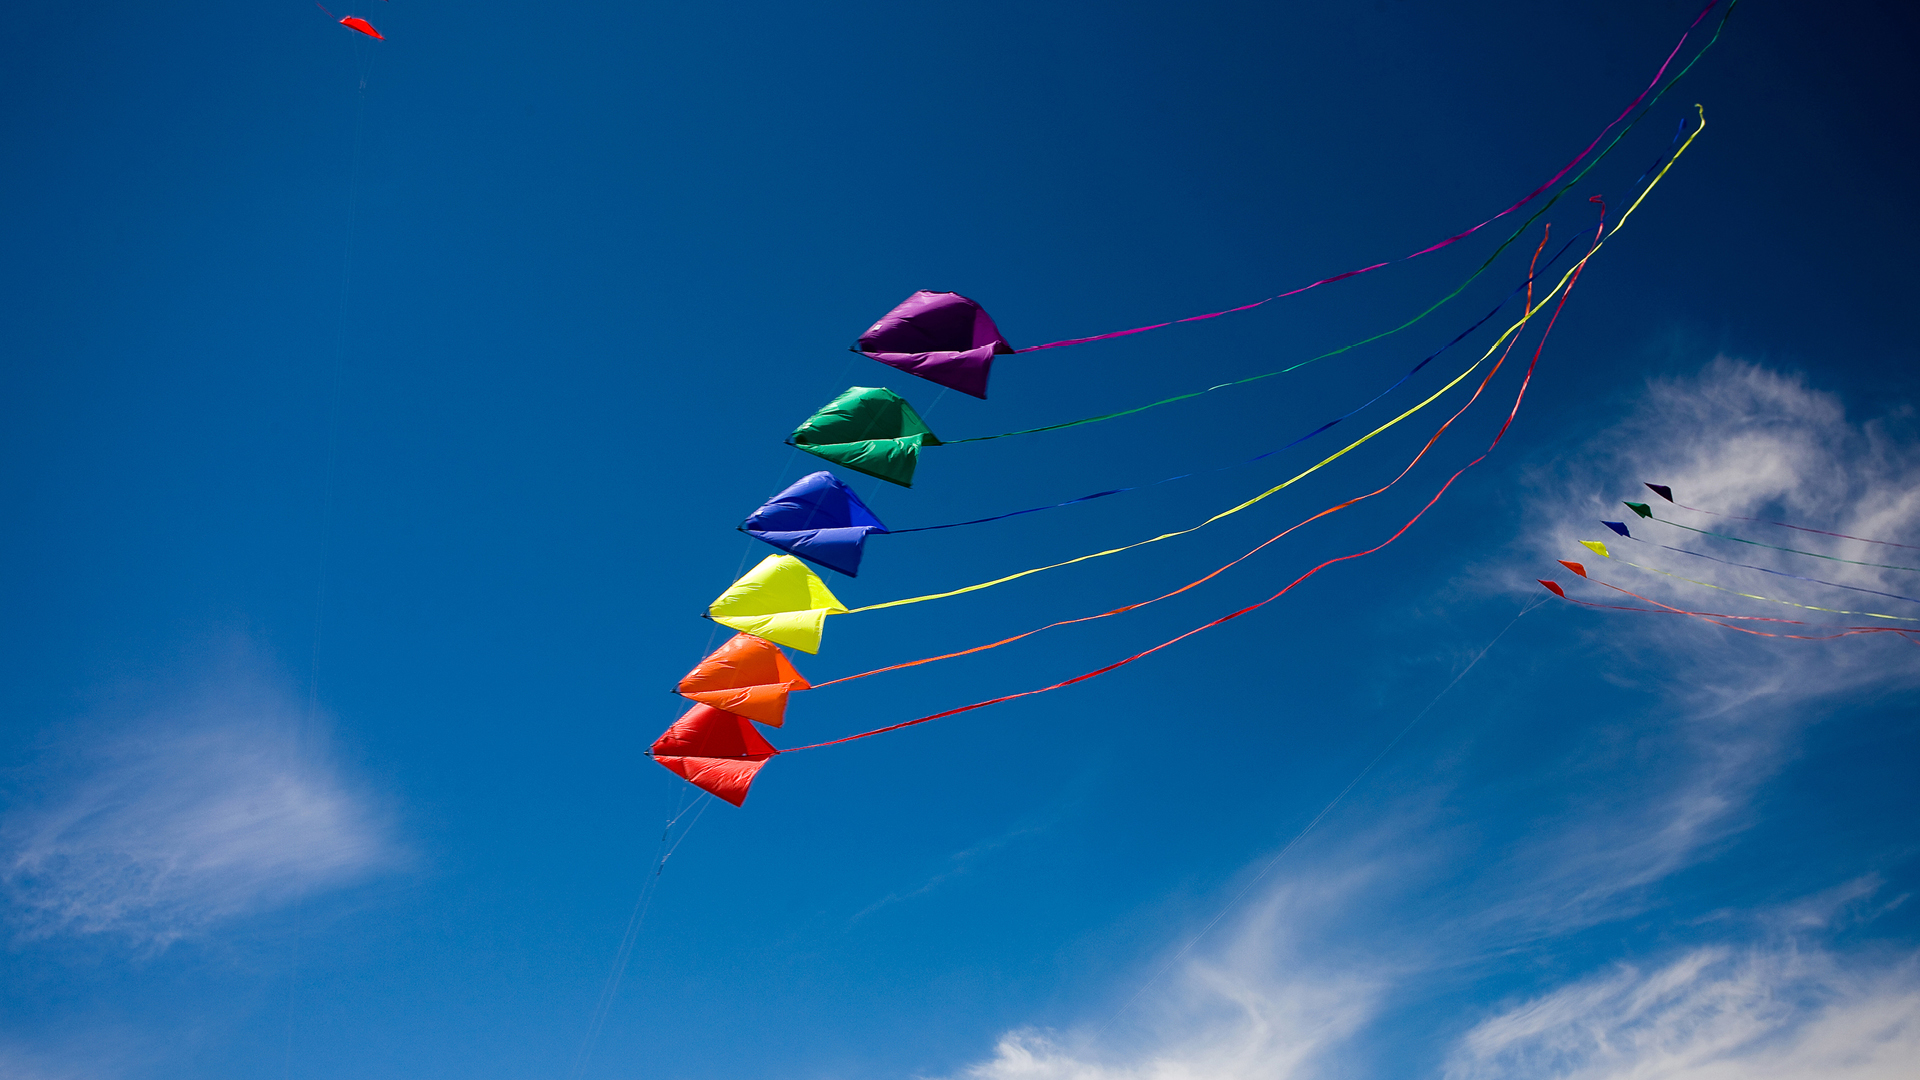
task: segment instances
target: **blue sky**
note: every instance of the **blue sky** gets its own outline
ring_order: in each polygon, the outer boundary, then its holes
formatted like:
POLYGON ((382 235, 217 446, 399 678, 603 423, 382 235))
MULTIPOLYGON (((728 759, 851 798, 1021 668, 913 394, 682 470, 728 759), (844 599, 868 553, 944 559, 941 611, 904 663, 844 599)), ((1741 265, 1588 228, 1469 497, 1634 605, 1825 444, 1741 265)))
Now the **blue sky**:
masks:
MULTIPOLYGON (((845 345, 914 288, 963 290, 1020 346, 1221 308, 1420 247, 1503 208, 1571 158, 1647 81, 1695 5, 1071 4, 449 7, 399 0, 360 9, 389 39, 363 39, 297 3, 17 11, 3 98, 8 147, 0 497, 5 498, 0 847, 0 1073, 29 1080, 166 1077, 896 1077, 1007 1080, 1372 1077, 1896 1077, 1920 1054, 1920 928, 1913 909, 1920 653, 1890 635, 1808 644, 1541 600, 1536 584, 1653 479, 1695 505, 1920 544, 1920 375, 1909 325, 1914 16, 1891 2, 1846 11, 1744 0, 1717 48, 1547 220, 1559 238, 1591 225, 1590 193, 1620 203, 1698 101, 1710 126, 1578 284, 1507 440, 1394 546, 1322 573, 1269 607, 1095 682, 767 766, 744 810, 700 800, 642 753, 680 709, 666 690, 714 641, 700 610, 757 552, 732 525, 812 464, 781 439, 846 385, 892 386, 949 438, 1048 424, 1272 369, 1395 324, 1459 282, 1505 231, 1249 313, 1118 341, 1004 359, 980 402, 851 357, 845 345)), ((927 450, 913 490, 856 484, 899 527, 994 513, 1235 460, 1273 447, 1372 396, 1520 281, 1537 230, 1454 303, 1411 331, 1276 380, 1073 431, 927 450)), ((1383 540, 1491 438, 1518 388, 1511 368, 1406 481, 1174 601, 986 654, 799 696, 775 744, 811 742, 1079 674, 1266 596, 1311 565, 1383 540)), ((1195 535, 953 600, 832 620, 814 680, 970 645, 1183 585, 1310 513, 1389 479, 1435 427, 1425 412, 1280 496, 1195 535)), ((861 578, 832 585, 857 604, 952 587, 1190 524, 1305 467, 1311 444, 1264 463, 992 526, 873 539, 861 578)), ((1775 616, 1794 612, 1609 565, 1594 574, 1677 605, 1775 616)), ((1843 609, 1864 595, 1709 566, 1713 583, 1843 609)), ((1431 393, 1491 340, 1484 329, 1375 410, 1431 393)), ((1829 581, 1913 595, 1913 573, 1826 564, 1829 581)))

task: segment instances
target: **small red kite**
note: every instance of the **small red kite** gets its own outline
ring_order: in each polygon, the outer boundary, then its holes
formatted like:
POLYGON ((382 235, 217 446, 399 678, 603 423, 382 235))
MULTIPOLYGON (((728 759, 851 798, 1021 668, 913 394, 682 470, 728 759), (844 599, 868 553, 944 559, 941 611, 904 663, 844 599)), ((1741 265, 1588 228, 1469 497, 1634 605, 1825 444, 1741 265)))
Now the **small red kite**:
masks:
POLYGON ((358 32, 383 40, 385 38, 366 20, 358 17, 350 16, 339 20, 340 24, 358 32))

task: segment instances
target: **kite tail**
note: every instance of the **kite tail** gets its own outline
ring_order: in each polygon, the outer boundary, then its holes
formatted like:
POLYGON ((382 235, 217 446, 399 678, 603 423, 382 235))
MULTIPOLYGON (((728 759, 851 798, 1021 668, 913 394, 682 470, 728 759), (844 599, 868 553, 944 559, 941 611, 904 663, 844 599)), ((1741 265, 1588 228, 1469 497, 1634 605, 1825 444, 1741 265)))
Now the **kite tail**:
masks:
MULTIPOLYGON (((1451 474, 1430 499, 1409 519, 1384 541, 1372 547, 1324 561, 1301 575, 1271 596, 1202 625, 1160 644, 1092 671, 1045 687, 997 697, 829 741, 785 749, 776 753, 789 753, 826 747, 867 738, 986 707, 1071 686, 1100 676, 1152 655, 1196 635, 1259 609, 1280 598, 1328 566, 1370 555, 1389 545, 1406 533, 1433 507, 1465 472, 1484 461, 1503 439, 1522 403, 1545 342, 1544 333, 1509 416, 1485 451, 1451 474)), ((1568 298, 1587 259, 1583 258, 1572 271, 1547 328, 1548 334, 1568 298)), ((1594 247, 1598 247, 1601 235, 1597 232, 1594 247)))
MULTIPOLYGON (((1558 182, 1591 154, 1601 141, 1654 91, 1691 34, 1718 4, 1718 0, 1708 0, 1660 66, 1649 83, 1592 141, 1589 146, 1552 176, 1515 203, 1479 224, 1404 256, 1341 273, 1247 304, 1219 311, 1129 329, 1029 346, 1012 352, 1023 353, 1070 346, 1129 336, 1174 325, 1206 320, 1253 309, 1268 303, 1401 262, 1408 261, 1449 246, 1476 233, 1488 225, 1515 212, 1558 182)), ((1713 45, 1711 41, 1701 50, 1702 54, 1713 45)), ((1728 16, 1734 5, 1729 4, 1728 16)))

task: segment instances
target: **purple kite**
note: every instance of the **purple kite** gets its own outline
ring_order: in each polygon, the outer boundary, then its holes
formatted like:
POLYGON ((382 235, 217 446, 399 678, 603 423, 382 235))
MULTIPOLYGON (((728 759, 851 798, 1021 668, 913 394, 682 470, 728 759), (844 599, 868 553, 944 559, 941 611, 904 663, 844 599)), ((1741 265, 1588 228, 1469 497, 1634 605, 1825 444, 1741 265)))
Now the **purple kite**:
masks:
POLYGON ((993 356, 1016 351, 1003 338, 988 313, 975 302, 957 293, 920 290, 892 309, 859 338, 855 351, 895 368, 984 400, 993 356))

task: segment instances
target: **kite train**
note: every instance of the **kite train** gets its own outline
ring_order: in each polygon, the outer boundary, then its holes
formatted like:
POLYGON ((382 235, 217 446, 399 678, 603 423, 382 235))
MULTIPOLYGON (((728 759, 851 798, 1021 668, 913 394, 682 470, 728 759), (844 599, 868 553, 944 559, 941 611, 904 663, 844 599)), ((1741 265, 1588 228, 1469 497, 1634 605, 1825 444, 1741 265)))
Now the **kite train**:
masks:
MULTIPOLYGON (((686 709, 652 745, 649 756, 690 783, 738 807, 765 765, 776 756, 849 742, 1085 682, 1124 667, 1277 601, 1325 568, 1378 552, 1409 532, 1461 477, 1496 450, 1519 413, 1548 338, 1582 273, 1705 129, 1702 121, 1666 151, 1617 223, 1596 225, 1581 257, 1549 284, 1539 278, 1547 242, 1543 236, 1524 280, 1480 319, 1425 357, 1386 389, 1285 445, 1218 469, 1257 462, 1312 439, 1380 401, 1499 313, 1515 295, 1526 294, 1518 317, 1480 356, 1416 402, 1293 476, 1195 524, 956 588, 852 607, 841 601, 822 573, 858 581, 868 538, 980 524, 1135 490, 1119 487, 1059 503, 939 525, 891 529, 847 479, 821 468, 786 486, 742 521, 740 531, 775 548, 707 605, 705 617, 733 633, 674 685, 686 709), (793 694, 996 649, 1055 628, 1118 616, 1210 583, 1308 524, 1380 495, 1406 478, 1485 392, 1549 302, 1553 305, 1503 421, 1485 449, 1452 471, 1410 518, 1371 547, 1317 563, 1273 593, 1165 641, 1072 678, 784 750, 774 746, 760 728, 785 728, 793 694), (1219 567, 1172 591, 952 652, 889 664, 813 684, 796 669, 785 649, 818 655, 828 617, 883 610, 965 595, 1054 569, 1128 552, 1191 533, 1256 506, 1327 467, 1446 396, 1477 373, 1482 377, 1392 479, 1307 517, 1219 567)), ((1401 323, 1364 339, 1282 368, 1114 413, 969 439, 941 440, 909 401, 887 387, 852 386, 805 419, 787 443, 831 466, 902 488, 913 487, 922 448, 1066 429, 1116 418, 1275 376, 1401 332, 1461 294, 1544 213, 1597 166, 1716 42, 1738 0, 1728 2, 1710 39, 1676 71, 1670 70, 1690 37, 1720 2, 1712 0, 1704 6, 1647 85, 1579 154, 1521 199, 1478 224, 1406 255, 1324 278, 1246 305, 1169 322, 1016 348, 983 305, 960 292, 917 290, 863 332, 852 349, 889 367, 984 400, 996 359, 1139 334, 1172 325, 1216 318, 1442 250, 1547 196, 1458 286, 1401 323)), ((1740 623, 1763 622, 1848 634, 1920 632, 1904 627, 1813 628, 1791 620, 1685 611, 1649 601, 1657 607, 1626 609, 1679 613, 1770 636, 1812 636, 1750 629, 1740 623)), ((1920 617, 1820 610, 1916 623, 1920 617)), ((348 19, 342 25, 379 38, 364 20, 348 19)), ((1645 504, 1632 504, 1639 518, 1656 520, 1645 504)), ((1541 582, 1555 594, 1572 599, 1557 583, 1541 582)), ((1739 567, 1716 556, 1668 548, 1739 567)), ((1619 536, 1629 536, 1625 523, 1610 523, 1619 536)), ((1593 542, 1596 554, 1612 558, 1604 544, 1593 542)), ((1550 268, 1574 240, 1545 261, 1550 268)), ((1566 564, 1586 581, 1584 566, 1566 564)))
MULTIPOLYGON (((1825 627, 1835 632, 1822 635, 1760 632, 1725 621, 1762 621, 1808 626, 1797 620, 1760 616, 1693 611, 1671 606, 1592 577, 1583 564, 1562 559, 1560 564, 1580 578, 1652 604, 1655 608, 1597 604, 1571 597, 1557 581, 1540 579, 1541 585, 1560 598, 1598 609, 1686 615, 1745 633, 1802 640, 1827 640, 1870 633, 1891 632, 1920 644, 1915 628, 1885 626, 1825 627)), ((1804 610, 1907 623, 1920 623, 1920 615, 1834 608, 1746 591, 1621 558, 1605 541, 1581 540, 1580 544, 1596 555, 1643 572, 1745 598, 1804 610)), ((1637 538, 1625 521, 1601 521, 1615 536, 1632 542, 1736 568, 1920 605, 1920 598, 1854 584, 1835 582, 1637 538)), ((1649 504, 1628 501, 1624 504, 1640 519, 1669 525, 1707 537, 1778 551, 1783 553, 1879 569, 1912 570, 1917 568, 1844 559, 1833 555, 1765 543, 1725 533, 1704 530, 1655 517, 1649 504)), ((1756 518, 1722 514, 1677 504, 1668 485, 1648 483, 1644 485, 1669 503, 1700 513, 1737 520, 1754 521, 1855 542, 1907 548, 1911 545, 1756 518)))

